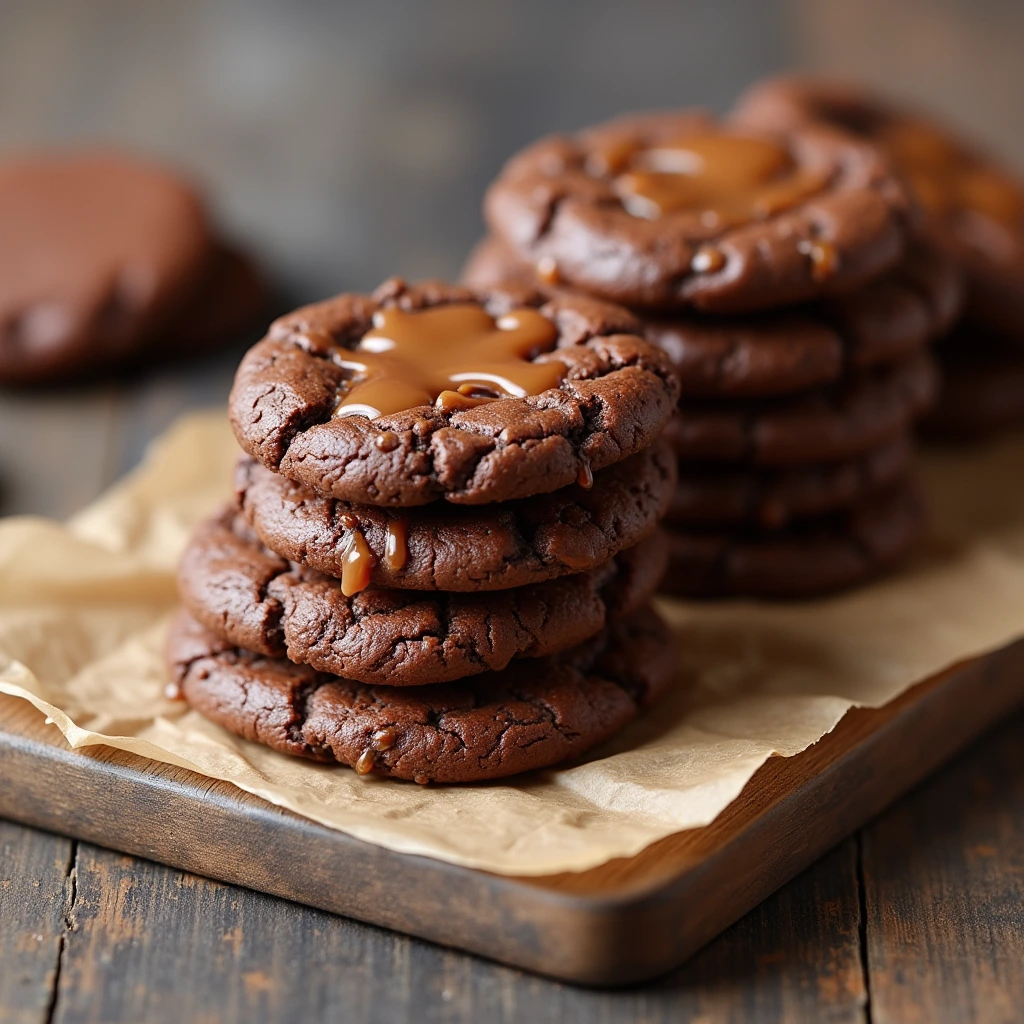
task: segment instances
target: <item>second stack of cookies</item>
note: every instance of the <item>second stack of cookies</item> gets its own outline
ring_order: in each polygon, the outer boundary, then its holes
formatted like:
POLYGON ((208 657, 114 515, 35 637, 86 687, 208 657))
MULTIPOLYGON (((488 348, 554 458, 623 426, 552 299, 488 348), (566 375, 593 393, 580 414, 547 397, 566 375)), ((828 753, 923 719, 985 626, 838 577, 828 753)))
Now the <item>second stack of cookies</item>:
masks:
POLYGON ((666 567, 666 540, 657 530, 675 487, 675 460, 660 434, 677 399, 676 382, 664 354, 638 336, 635 318, 616 306, 583 298, 548 300, 535 290, 513 287, 476 291, 439 284, 411 287, 395 279, 370 296, 344 295, 283 317, 242 362, 231 398, 232 423, 246 454, 237 465, 236 502, 196 532, 178 577, 185 609, 172 630, 169 653, 173 676, 193 708, 236 733, 284 751, 420 782, 460 782, 499 777, 565 760, 613 734, 670 682, 675 656, 665 628, 647 605, 666 567))
POLYGON ((910 240, 915 207, 878 149, 847 134, 818 124, 761 132, 689 113, 631 116, 568 138, 544 139, 511 160, 488 194, 485 214, 494 235, 479 246, 466 268, 465 281, 478 286, 512 278, 614 299, 631 306, 646 323, 647 335, 670 357, 680 382, 680 406, 666 433, 679 460, 680 481, 669 516, 673 565, 664 588, 679 595, 800 597, 843 589, 885 570, 910 548, 922 529, 922 508, 910 478, 913 424, 933 403, 938 381, 928 345, 954 322, 962 300, 959 275, 942 254, 910 240))

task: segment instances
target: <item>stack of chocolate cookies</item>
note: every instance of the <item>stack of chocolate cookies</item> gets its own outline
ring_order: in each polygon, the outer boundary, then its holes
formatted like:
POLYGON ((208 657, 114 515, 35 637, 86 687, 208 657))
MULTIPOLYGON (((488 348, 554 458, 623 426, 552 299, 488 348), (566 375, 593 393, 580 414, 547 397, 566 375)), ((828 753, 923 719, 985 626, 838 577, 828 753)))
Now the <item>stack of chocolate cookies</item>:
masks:
POLYGON ((175 685, 196 710, 235 733, 285 752, 414 781, 463 782, 500 777, 570 759, 614 734, 666 687, 674 674, 674 652, 666 628, 648 604, 667 565, 666 540, 657 528, 674 494, 676 461, 661 433, 678 400, 676 378, 666 354, 642 338, 636 318, 617 306, 579 296, 551 296, 512 283, 486 290, 431 284, 413 287, 393 279, 371 296, 343 295, 280 318, 241 363, 229 403, 233 426, 245 454, 237 467, 236 502, 196 532, 178 574, 184 608, 171 629, 168 654, 175 685))
POLYGON ((265 317, 268 297, 264 279, 249 258, 220 238, 193 186, 165 167, 122 153, 107 151, 58 151, 5 159, 0 164, 0 385, 53 384, 149 360, 201 353, 234 339, 265 317))
POLYGON ((553 295, 581 293, 627 305, 644 321, 648 337, 669 356, 679 381, 680 405, 666 432, 678 460, 680 482, 669 513, 671 566, 664 589, 679 595, 797 597, 833 591, 861 582, 892 565, 917 539, 924 517, 909 474, 913 425, 933 403, 938 381, 929 346, 957 317, 962 293, 957 269, 938 249, 915 237, 916 206, 878 146, 830 126, 808 121, 763 130, 690 112, 628 117, 569 137, 543 139, 512 159, 489 191, 484 210, 492 234, 473 254, 464 272, 465 283, 481 288, 512 280, 548 288, 553 295))
POLYGON ((887 153, 920 204, 923 216, 917 230, 923 242, 947 254, 961 270, 966 281, 967 299, 963 318, 937 348, 944 371, 941 397, 926 425, 929 435, 953 439, 981 437, 1024 422, 1024 182, 955 133, 920 114, 888 104, 856 86, 820 80, 786 77, 757 84, 741 101, 736 115, 751 125, 785 127, 813 122, 837 126, 879 146, 887 153))

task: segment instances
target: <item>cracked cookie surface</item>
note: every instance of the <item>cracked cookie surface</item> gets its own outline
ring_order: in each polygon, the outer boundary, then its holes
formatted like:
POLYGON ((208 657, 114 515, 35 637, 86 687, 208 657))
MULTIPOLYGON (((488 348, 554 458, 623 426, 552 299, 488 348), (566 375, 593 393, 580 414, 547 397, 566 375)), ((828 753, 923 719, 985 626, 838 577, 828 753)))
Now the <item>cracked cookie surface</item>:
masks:
POLYGON ((485 196, 485 218, 490 228, 524 260, 565 285, 630 306, 733 314, 782 306, 851 290, 893 266, 903 253, 912 209, 904 187, 876 147, 825 126, 801 125, 775 132, 755 132, 690 111, 627 116, 573 136, 549 136, 512 157, 485 196), (649 196, 664 200, 666 179, 687 183, 682 203, 663 202, 652 214, 649 196), (749 165, 756 180, 743 179, 728 149, 732 145, 749 165), (630 209, 639 177, 645 207, 630 209), (780 200, 780 173, 783 188, 797 181, 788 203, 780 200))
POLYGON ((366 546, 372 567, 368 582, 377 587, 465 592, 510 589, 596 568, 620 552, 635 545, 654 530, 670 504, 676 481, 676 459, 666 442, 660 439, 644 451, 595 474, 590 489, 576 483, 554 493, 483 507, 456 507, 441 503, 403 511, 345 502, 321 496, 270 471, 251 458, 242 457, 235 474, 239 508, 263 544, 286 559, 340 578, 356 532, 366 546), (388 544, 398 522, 404 534, 404 557, 398 567, 387 558, 388 544))
POLYGON ((326 496, 380 506, 412 506, 438 501, 476 505, 548 493, 644 449, 658 435, 677 398, 677 383, 664 353, 638 335, 639 323, 624 309, 580 296, 547 298, 536 290, 514 286, 482 292, 436 283, 411 286, 392 279, 370 296, 349 294, 295 311, 276 321, 265 338, 249 351, 238 369, 229 402, 232 424, 241 447, 269 468, 326 496), (343 364, 374 325, 375 315, 395 310, 411 313, 476 303, 497 319, 523 308, 535 310, 555 327, 552 349, 530 357, 533 364, 562 363, 565 372, 559 385, 535 395, 496 398, 470 408, 446 408, 438 402, 380 416, 335 414, 354 378, 343 364))
POLYGON ((652 596, 664 571, 667 555, 664 534, 657 533, 593 571, 520 588, 473 595, 369 589, 345 598, 335 578, 290 563, 262 546, 239 514, 228 509, 196 530, 179 567, 179 591, 186 608, 200 623, 240 647, 272 657, 281 657, 356 681, 401 686, 447 682, 488 671, 502 670, 514 657, 542 657, 576 645, 599 632, 610 619, 632 613, 652 596))
POLYGON ((668 629, 652 609, 643 610, 573 650, 455 683, 405 688, 367 685, 241 649, 204 628, 183 610, 172 624, 167 645, 168 668, 186 700, 196 711, 234 733, 287 754, 350 765, 362 774, 373 773, 419 782, 462 783, 501 778, 575 758, 615 734, 671 684, 677 661, 668 629))

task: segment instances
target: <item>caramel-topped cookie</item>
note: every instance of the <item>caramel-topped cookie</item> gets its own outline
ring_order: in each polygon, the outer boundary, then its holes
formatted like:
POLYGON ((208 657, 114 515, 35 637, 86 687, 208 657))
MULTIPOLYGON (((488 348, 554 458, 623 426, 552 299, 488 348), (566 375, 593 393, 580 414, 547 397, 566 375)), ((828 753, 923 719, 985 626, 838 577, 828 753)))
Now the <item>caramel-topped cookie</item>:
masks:
POLYGON ((653 610, 648 609, 607 629, 578 648, 533 662, 516 662, 502 672, 486 673, 461 682, 418 687, 388 687, 356 682, 238 648, 181 612, 171 627, 166 650, 172 677, 193 709, 232 732, 287 754, 353 766, 359 774, 374 773, 417 782, 460 783, 505 777, 574 758, 615 734, 670 685, 677 665, 669 631, 653 610))
POLYGON ((594 475, 591 485, 574 484, 557 492, 484 507, 455 507, 445 504, 401 510, 349 503, 323 496, 270 471, 249 457, 239 461, 236 478, 239 507, 263 544, 283 557, 340 579, 343 593, 353 595, 368 587, 469 592, 509 589, 594 569, 651 534, 668 508, 676 482, 675 456, 662 439, 643 451, 594 475))
POLYGON ((514 657, 541 657, 573 647, 602 630, 609 618, 633 613, 653 596, 664 570, 667 556, 664 535, 658 532, 595 570, 521 588, 472 595, 370 588, 346 598, 337 579, 290 563, 262 546, 239 514, 230 509, 198 528, 188 546, 177 574, 182 602, 197 620, 237 646, 272 657, 281 657, 353 680, 395 686, 411 686, 450 681, 505 668, 514 657))
MULTIPOLYGON (((688 397, 754 397, 783 395, 838 381, 846 372, 884 365, 919 351, 950 328, 962 309, 963 286, 956 264, 933 248, 913 243, 898 267, 852 292, 788 310, 727 317, 679 311, 673 315, 642 315, 648 339, 662 347, 673 363, 684 400, 688 397)), ((490 236, 477 245, 463 269, 463 280, 472 287, 493 287, 504 281, 536 283, 535 269, 521 261, 497 237, 490 236)))
POLYGON ((673 530, 669 532, 670 569, 662 585, 665 592, 684 597, 740 596, 770 598, 804 598, 843 590, 860 584, 892 567, 913 548, 922 535, 925 521, 921 499, 912 485, 904 483, 869 497, 851 509, 830 516, 795 524, 784 530, 723 533, 673 530))
POLYGON ((823 126, 801 126, 770 133, 716 121, 701 113, 681 112, 626 117, 572 136, 542 139, 511 159, 487 194, 484 213, 492 231, 551 283, 560 283, 631 306, 735 313, 784 306, 850 290, 893 266, 903 253, 911 209, 903 186, 890 172, 887 161, 874 146, 823 126))
POLYGON ((278 320, 241 363, 230 398, 231 419, 241 446, 266 466, 327 496, 376 505, 413 506, 441 499, 458 504, 490 503, 554 491, 641 450, 656 437, 674 406, 678 390, 666 356, 638 335, 639 323, 623 309, 579 296, 544 297, 538 290, 514 286, 480 292, 439 283, 410 286, 393 279, 371 296, 347 295, 301 309, 278 320))
POLYGON ((790 130, 809 123, 835 125, 877 144, 888 153, 896 171, 902 175, 924 210, 928 234, 958 259, 968 276, 968 315, 993 331, 1024 342, 1024 181, 953 131, 920 114, 889 103, 856 86, 824 80, 784 77, 758 84, 740 99, 735 117, 743 123, 769 129, 790 130))
POLYGON ((693 461, 743 462, 764 466, 800 465, 851 459, 905 432, 935 401, 940 379, 930 354, 922 353, 889 365, 852 375, 837 384, 791 397, 759 400, 694 399, 684 402, 666 428, 666 435, 680 458, 693 461))
POLYGON ((177 309, 201 283, 214 247, 206 217, 193 190, 173 174, 135 156, 98 152, 52 152, 0 162, 0 381, 28 381, 69 375, 77 370, 124 360, 153 338, 177 309))
POLYGON ((818 516, 850 506, 907 475, 912 461, 912 446, 909 435, 903 434, 854 460, 764 469, 682 464, 678 486, 666 519, 666 523, 685 526, 716 526, 750 524, 776 529, 796 520, 818 516))

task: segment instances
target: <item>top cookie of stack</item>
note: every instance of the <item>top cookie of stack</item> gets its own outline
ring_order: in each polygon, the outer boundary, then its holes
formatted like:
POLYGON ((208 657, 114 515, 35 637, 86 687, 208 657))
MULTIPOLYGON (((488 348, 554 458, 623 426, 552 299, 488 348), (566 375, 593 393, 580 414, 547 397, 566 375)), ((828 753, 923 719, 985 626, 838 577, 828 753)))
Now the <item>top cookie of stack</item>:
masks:
POLYGON ((675 379, 665 354, 638 336, 639 324, 621 308, 583 297, 551 297, 517 285, 478 291, 438 283, 410 286, 392 279, 371 296, 343 295, 280 318, 240 365, 230 400, 231 423, 246 454, 238 466, 236 504, 196 532, 178 574, 186 612, 172 631, 169 653, 173 674, 193 707, 229 728, 282 750, 418 781, 469 781, 508 775, 572 757, 615 732, 666 685, 675 667, 665 628, 646 605, 666 566, 665 540, 655 531, 675 488, 675 460, 659 436, 678 398, 675 379))
POLYGON ((939 252, 909 239, 918 213, 905 187, 877 146, 825 125, 803 124, 768 131, 685 112, 626 117, 575 136, 541 140, 512 159, 488 192, 484 211, 493 234, 471 257, 463 279, 477 287, 510 280, 537 284, 559 295, 568 288, 625 303, 646 323, 647 335, 670 356, 679 379, 682 401, 668 432, 680 461, 681 483, 672 509, 674 564, 669 583, 676 593, 796 596, 842 588, 884 568, 911 545, 922 519, 908 476, 911 425, 933 400, 937 380, 927 346, 956 317, 961 292, 957 270, 939 252))

